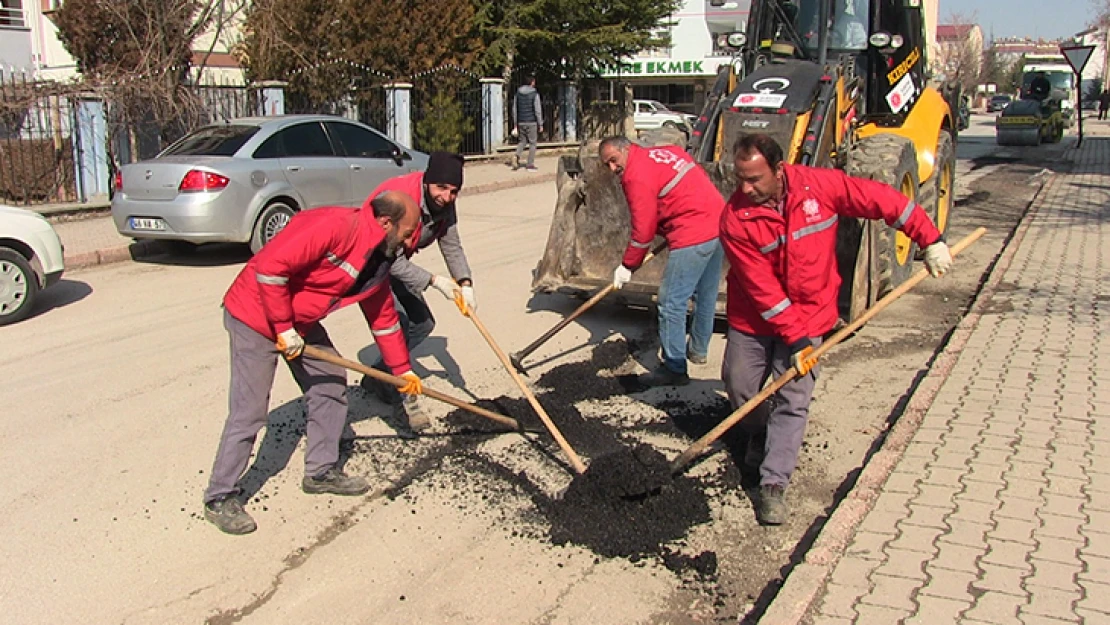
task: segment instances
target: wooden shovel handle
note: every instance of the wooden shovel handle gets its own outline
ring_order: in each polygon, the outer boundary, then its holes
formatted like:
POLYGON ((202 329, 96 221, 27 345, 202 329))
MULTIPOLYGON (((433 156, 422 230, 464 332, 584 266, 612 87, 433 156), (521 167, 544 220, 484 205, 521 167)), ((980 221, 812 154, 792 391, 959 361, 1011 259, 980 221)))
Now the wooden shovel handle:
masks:
MULTIPOLYGON (((709 432, 699 439, 677 457, 671 464, 671 473, 677 473, 692 460, 703 454, 706 448, 718 439, 739 421, 763 402, 796 377, 796 370, 792 366, 760 392, 745 403, 709 432)), ((837 332, 814 351, 813 358, 820 359, 834 346, 856 331, 876 315, 900 297, 929 276, 927 270, 922 269, 882 298, 855 320, 837 332)), ((978 228, 951 248, 950 253, 955 256, 979 239, 986 232, 986 228, 978 228)))
POLYGON ((583 462, 566 440, 520 376, 506 354, 501 350, 474 311, 470 311, 468 316, 493 350, 538 415, 570 462, 575 472, 581 474, 585 472, 586 468, 583 462))
MULTIPOLYGON (((603 299, 615 289, 611 283, 599 291, 569 315, 526 347, 515 354, 520 362, 576 319, 603 299)), ((648 252, 640 266, 640 269, 666 248, 666 244, 660 244, 648 252)))
MULTIPOLYGON (((378 370, 360 363, 330 353, 310 345, 305 345, 303 355, 367 375, 377 380, 399 388, 407 384, 407 380, 378 370)), ((424 395, 499 423, 515 430, 520 430, 520 425, 516 420, 488 410, 454 397, 425 387, 421 393, 424 395)))

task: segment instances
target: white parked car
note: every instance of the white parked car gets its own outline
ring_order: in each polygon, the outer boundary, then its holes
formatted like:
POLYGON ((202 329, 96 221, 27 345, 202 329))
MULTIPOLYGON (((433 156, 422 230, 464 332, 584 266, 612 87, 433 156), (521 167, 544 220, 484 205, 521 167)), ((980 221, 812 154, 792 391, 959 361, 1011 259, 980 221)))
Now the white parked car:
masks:
POLYGON ((0 326, 18 322, 30 314, 40 291, 58 282, 64 272, 63 247, 57 234, 47 220, 36 212, 0 204, 0 326))
POLYGON ((634 124, 637 131, 653 130, 665 127, 676 129, 688 135, 692 132, 692 126, 697 117, 670 110, 663 104, 654 100, 634 100, 634 124))

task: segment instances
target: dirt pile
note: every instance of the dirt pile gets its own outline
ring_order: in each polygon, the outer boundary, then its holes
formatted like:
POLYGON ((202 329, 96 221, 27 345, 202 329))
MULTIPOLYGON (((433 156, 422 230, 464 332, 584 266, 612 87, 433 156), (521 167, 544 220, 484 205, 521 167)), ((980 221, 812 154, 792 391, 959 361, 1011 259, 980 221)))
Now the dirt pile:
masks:
POLYGON ((612 557, 663 553, 662 544, 682 538, 692 526, 709 520, 710 510, 704 494, 693 480, 686 478, 670 479, 668 463, 660 453, 646 446, 639 446, 632 450, 611 453, 594 459, 586 473, 576 477, 562 497, 543 506, 551 523, 550 537, 555 544, 572 543, 586 547, 601 555, 612 557))

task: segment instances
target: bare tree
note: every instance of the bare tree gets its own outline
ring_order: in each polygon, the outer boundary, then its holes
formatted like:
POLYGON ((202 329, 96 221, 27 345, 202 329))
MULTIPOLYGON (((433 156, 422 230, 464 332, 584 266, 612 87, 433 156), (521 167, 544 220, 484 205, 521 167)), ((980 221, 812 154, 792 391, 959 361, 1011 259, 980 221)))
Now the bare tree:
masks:
POLYGON ((67 0, 58 11, 55 19, 62 43, 76 60, 83 79, 82 88, 97 93, 111 105, 116 123, 130 127, 138 124, 155 127, 159 144, 167 145, 203 119, 204 111, 190 83, 194 43, 201 34, 215 30, 214 42, 227 25, 243 10, 246 0, 67 0))
POLYGON ((937 38, 937 56, 934 67, 945 83, 956 84, 965 92, 973 92, 980 79, 984 64, 981 32, 978 28, 976 13, 950 13, 945 25, 950 27, 950 35, 944 39, 937 38))

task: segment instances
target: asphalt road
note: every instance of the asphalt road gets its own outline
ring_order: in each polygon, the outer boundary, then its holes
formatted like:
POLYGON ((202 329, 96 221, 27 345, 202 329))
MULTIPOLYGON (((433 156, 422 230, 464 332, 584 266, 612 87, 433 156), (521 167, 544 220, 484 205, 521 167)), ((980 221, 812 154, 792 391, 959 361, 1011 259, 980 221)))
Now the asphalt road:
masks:
MULTIPOLYGON (((460 439, 445 422, 417 442, 400 441, 379 404, 354 390, 350 417, 357 442, 346 468, 389 492, 354 500, 300 493, 303 417, 293 379, 279 370, 273 392, 271 421, 247 481, 259 530, 247 537, 224 536, 202 519, 201 496, 226 412, 227 345, 218 302, 244 260, 241 250, 221 247, 198 254, 75 272, 47 299, 47 309, 22 324, 0 329, 5 347, 0 402, 7 407, 0 449, 10 466, 0 493, 7 512, 0 521, 0 609, 8 622, 215 623, 500 623, 705 622, 742 615, 765 600, 827 511, 955 320, 1006 236, 1003 227, 949 281, 924 288, 832 356, 823 374, 799 474, 793 521, 781 529, 759 528, 743 490, 710 491, 712 518, 673 548, 691 554, 715 550, 720 566, 711 580, 670 571, 660 559, 603 558, 580 546, 552 546, 533 507, 536 496, 555 497, 572 478, 554 447, 516 433, 470 443, 465 454, 450 453, 460 439)), ((530 273, 542 251, 555 196, 554 185, 539 185, 461 199, 462 233, 475 275, 481 318, 507 352, 521 348, 578 304, 557 297, 531 298, 530 273)), ((472 324, 433 293, 430 300, 440 322, 433 337, 415 353, 418 371, 440 390, 471 398, 520 395, 472 324)), ((631 431, 644 422, 667 422, 667 400, 695 406, 720 404, 719 364, 724 337, 714 336, 709 365, 691 370, 696 382, 674 397, 651 393, 582 402, 581 413, 631 431)), ((536 352, 536 375, 562 363, 587 361, 596 342, 628 338, 650 346, 650 319, 640 313, 602 306, 536 352)), ((325 322, 341 353, 373 357, 369 333, 357 310, 343 310, 325 322)), ((991 170, 968 159, 992 156, 986 117, 981 117, 959 145, 960 172, 968 186, 991 170)), ((674 455, 690 441, 642 431, 631 435, 674 455)), ((720 453, 690 473, 708 479, 726 470, 732 460, 720 453)), ((967 231, 988 215, 955 216, 952 229, 967 231)), ((434 247, 415 259, 432 270, 443 266, 434 247)), ((1020 188, 999 224, 1020 216, 1020 188)), ((643 370, 632 360, 621 371, 643 370)), ((962 187, 956 199, 974 197, 962 187)))

